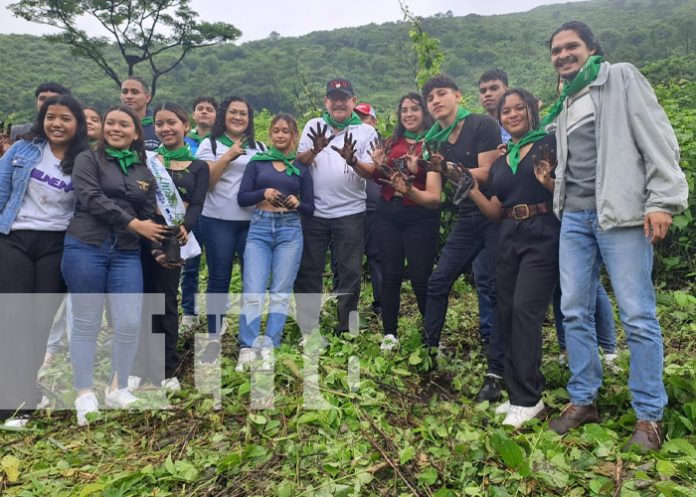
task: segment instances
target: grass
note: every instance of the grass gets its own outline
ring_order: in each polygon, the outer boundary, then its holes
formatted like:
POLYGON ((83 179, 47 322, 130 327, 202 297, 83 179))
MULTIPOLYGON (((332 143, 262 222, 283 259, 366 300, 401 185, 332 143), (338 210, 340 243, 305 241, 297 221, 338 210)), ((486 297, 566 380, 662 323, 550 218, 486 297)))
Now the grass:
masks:
MULTIPOLYGON (((320 360, 318 388, 326 403, 323 411, 305 408, 302 352, 296 344, 300 334, 293 323, 275 357, 274 409, 250 410, 250 373, 234 373, 236 346, 232 336, 225 337, 222 380, 223 406, 217 411, 211 398, 193 390, 190 366, 182 374, 185 390, 170 397, 171 409, 165 411, 105 412, 100 420, 83 429, 76 428, 73 412, 45 410, 22 432, 0 431, 0 494, 10 496, 157 496, 437 496, 641 496, 696 497, 696 348, 693 342, 693 313, 675 314, 677 303, 664 296, 659 307, 666 343, 665 382, 671 399, 664 418, 668 441, 658 454, 620 453, 620 448, 634 424, 627 384, 628 357, 623 344, 619 372, 607 374, 598 402, 603 424, 588 425, 561 438, 539 421, 517 432, 502 427, 491 406, 470 402, 485 372, 485 358, 479 346, 476 297, 469 285, 459 281, 451 297, 444 338, 444 359, 436 372, 425 373, 429 359, 420 346, 418 311, 410 290, 404 290, 403 316, 400 322, 401 345, 397 353, 385 354, 380 351, 380 321, 368 311, 372 296, 366 291, 360 303, 365 318, 359 336, 330 337, 320 360), (348 371, 352 356, 360 364, 358 389, 348 371)), ((568 400, 564 387, 569 374, 559 362, 551 320, 545 326, 545 402, 555 411, 568 400)), ((191 333, 182 338, 181 348, 190 363, 191 333)), ((47 381, 62 382, 68 371, 53 371, 47 381)), ((322 324, 327 332, 335 325, 330 308, 322 324)))

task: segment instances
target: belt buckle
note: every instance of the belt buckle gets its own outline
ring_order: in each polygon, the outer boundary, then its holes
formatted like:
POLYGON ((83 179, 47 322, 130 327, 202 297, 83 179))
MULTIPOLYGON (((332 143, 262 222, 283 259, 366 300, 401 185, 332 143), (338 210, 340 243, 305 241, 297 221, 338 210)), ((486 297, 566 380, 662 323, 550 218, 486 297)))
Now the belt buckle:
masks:
POLYGON ((528 204, 518 204, 512 207, 512 217, 516 220, 522 220, 530 218, 530 209, 528 204), (518 209, 521 209, 524 214, 518 214, 518 209))

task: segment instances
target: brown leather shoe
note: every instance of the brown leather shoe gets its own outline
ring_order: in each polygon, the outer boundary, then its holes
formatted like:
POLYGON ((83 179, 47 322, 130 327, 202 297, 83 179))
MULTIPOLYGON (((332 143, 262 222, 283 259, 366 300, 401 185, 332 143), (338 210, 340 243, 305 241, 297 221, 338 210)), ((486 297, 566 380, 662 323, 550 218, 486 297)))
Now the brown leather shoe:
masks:
POLYGON ((561 435, 565 434, 570 430, 578 427, 584 424, 598 422, 599 418, 596 406, 594 404, 587 406, 580 406, 568 404, 561 413, 558 418, 554 419, 549 422, 549 426, 552 430, 561 435))
POLYGON ((642 451, 654 450, 655 451, 659 450, 662 444, 663 437, 661 423, 657 422, 638 420, 632 435, 627 442, 622 448, 623 452, 629 450, 633 447, 639 448, 642 451))

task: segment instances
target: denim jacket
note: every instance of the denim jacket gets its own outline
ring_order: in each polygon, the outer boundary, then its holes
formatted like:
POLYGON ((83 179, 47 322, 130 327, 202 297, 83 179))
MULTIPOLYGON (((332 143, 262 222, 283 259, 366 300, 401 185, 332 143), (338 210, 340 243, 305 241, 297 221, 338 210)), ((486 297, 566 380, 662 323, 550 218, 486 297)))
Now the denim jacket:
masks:
POLYGON ((45 141, 41 140, 30 141, 26 140, 19 140, 0 159, 0 233, 8 235, 18 214, 25 195, 32 171, 41 160, 45 141))
MULTIPOLYGON (((597 79, 588 86, 595 111, 597 157, 595 193, 599 225, 603 230, 642 225, 646 214, 653 212, 681 213, 687 206, 688 188, 684 173, 679 165, 680 153, 675 134, 649 83, 633 65, 626 63, 611 64, 603 62, 597 79)), ((568 135, 567 130, 568 100, 557 120, 557 164, 554 197, 554 211, 559 218, 563 209, 568 151, 568 135)))

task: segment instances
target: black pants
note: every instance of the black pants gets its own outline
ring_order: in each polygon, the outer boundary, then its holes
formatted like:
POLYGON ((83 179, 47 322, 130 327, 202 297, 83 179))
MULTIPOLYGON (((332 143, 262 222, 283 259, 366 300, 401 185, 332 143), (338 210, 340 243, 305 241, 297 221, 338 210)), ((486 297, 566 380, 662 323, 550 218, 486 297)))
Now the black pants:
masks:
MULTIPOLYGON (((447 311, 449 294, 455 281, 464 270, 470 266, 484 246, 489 258, 490 267, 494 267, 494 260, 498 238, 498 226, 478 211, 461 215, 451 231, 434 271, 428 281, 427 302, 424 324, 424 342, 429 347, 438 347, 447 311)), ((492 331, 487 350, 489 372, 502 376, 504 369, 504 358, 506 347, 503 334, 501 333, 494 287, 489 295, 492 306, 492 331)))
POLYGON ((338 295, 338 332, 348 331, 351 313, 357 313, 361 281, 362 259, 364 248, 364 234, 365 212, 332 219, 302 216, 303 252, 299 271, 294 286, 296 297, 298 316, 298 323, 303 331, 308 331, 318 326, 320 299, 301 294, 310 294, 316 296, 323 292, 323 283, 322 278, 326 263, 326 255, 331 239, 336 254, 337 268, 340 275, 336 291, 338 295))
POLYGON ((384 333, 396 335, 400 305, 401 287, 405 275, 404 261, 408 264, 407 274, 413 288, 421 315, 425 315, 427 296, 427 283, 432 271, 436 253, 438 240, 440 211, 417 206, 404 206, 402 197, 394 197, 389 201, 381 198, 378 205, 376 223, 376 236, 382 263, 382 317, 384 333))
POLYGON ((181 272, 181 268, 169 269, 163 267, 151 256, 149 247, 143 246, 141 253, 143 272, 144 294, 164 294, 165 313, 161 315, 161 309, 154 309, 149 305, 146 298, 143 307, 143 320, 152 319, 152 335, 145 334, 146 326, 140 334, 138 351, 133 369, 133 374, 149 380, 158 385, 161 380, 175 376, 180 364, 180 359, 177 351, 178 335, 178 305, 177 296, 181 272), (157 350, 155 343, 161 343, 154 339, 154 335, 164 334, 164 350, 157 350))
POLYGON ((508 345, 505 361, 505 380, 511 404, 529 407, 533 406, 540 400, 544 385, 544 378, 540 370, 542 355, 542 326, 558 277, 558 251, 560 224, 551 213, 520 221, 505 219, 500 226, 496 263, 497 300, 501 326, 508 345))
POLYGON ((21 412, 31 412, 42 397, 37 387, 37 374, 43 360, 53 318, 64 296, 65 286, 60 267, 63 249, 64 232, 55 232, 20 230, 0 237, 0 419, 8 418, 17 409, 21 412))

